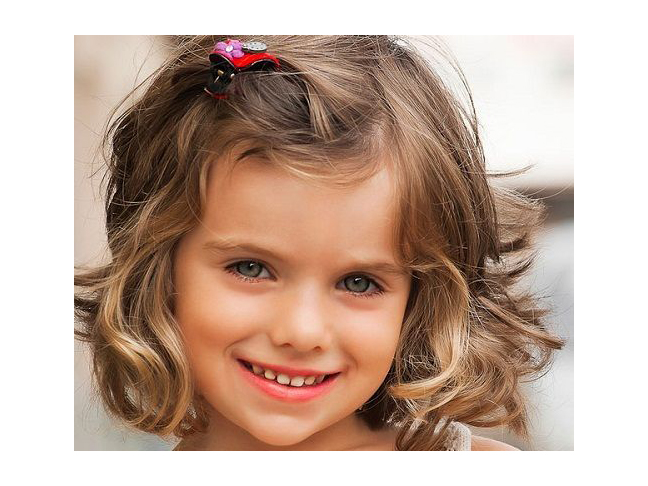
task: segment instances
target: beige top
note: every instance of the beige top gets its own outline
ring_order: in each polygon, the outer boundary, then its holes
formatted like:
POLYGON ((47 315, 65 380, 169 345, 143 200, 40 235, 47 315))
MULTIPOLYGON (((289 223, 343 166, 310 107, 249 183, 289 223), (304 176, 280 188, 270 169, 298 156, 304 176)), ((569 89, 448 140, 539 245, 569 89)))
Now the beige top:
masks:
POLYGON ((452 451, 471 451, 471 430, 465 425, 459 422, 452 422, 448 428, 449 436, 448 434, 448 439, 443 450, 452 451))

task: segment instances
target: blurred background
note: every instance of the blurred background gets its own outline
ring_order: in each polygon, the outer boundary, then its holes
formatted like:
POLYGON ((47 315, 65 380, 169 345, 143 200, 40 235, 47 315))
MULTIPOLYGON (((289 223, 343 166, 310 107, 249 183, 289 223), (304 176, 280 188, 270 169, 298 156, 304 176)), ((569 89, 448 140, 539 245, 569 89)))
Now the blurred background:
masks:
MULTIPOLYGON (((550 329, 567 340, 566 348, 557 353, 551 371, 534 383, 524 385, 531 404, 531 442, 524 442, 504 429, 473 429, 474 433, 504 441, 524 450, 573 450, 574 357, 573 318, 573 229, 573 36, 441 36, 441 40, 455 56, 470 86, 481 127, 489 170, 502 171, 535 164, 526 174, 498 182, 544 201, 550 212, 539 241, 539 254, 533 273, 526 282, 553 309, 549 319, 550 329)), ((107 257, 103 220, 103 204, 99 187, 103 170, 98 144, 111 110, 136 86, 165 60, 175 39, 169 36, 75 36, 75 142, 75 266, 94 266, 107 257)), ((170 450, 176 443, 127 429, 107 416, 92 389, 89 356, 84 346, 75 341, 75 391, 75 450, 170 450)), ((431 53, 428 37, 409 36, 423 53, 431 53)))

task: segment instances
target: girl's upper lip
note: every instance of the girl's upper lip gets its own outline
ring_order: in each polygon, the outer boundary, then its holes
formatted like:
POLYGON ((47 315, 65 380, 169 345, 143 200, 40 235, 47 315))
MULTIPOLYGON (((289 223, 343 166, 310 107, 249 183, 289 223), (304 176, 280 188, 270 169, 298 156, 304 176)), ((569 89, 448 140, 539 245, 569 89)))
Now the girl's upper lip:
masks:
POLYGON ((311 376, 328 375, 338 373, 340 370, 330 371, 324 371, 311 368, 296 368, 273 364, 245 358, 239 358, 242 360, 261 367, 265 369, 269 369, 279 373, 286 374, 290 376, 302 376, 306 377, 311 376))

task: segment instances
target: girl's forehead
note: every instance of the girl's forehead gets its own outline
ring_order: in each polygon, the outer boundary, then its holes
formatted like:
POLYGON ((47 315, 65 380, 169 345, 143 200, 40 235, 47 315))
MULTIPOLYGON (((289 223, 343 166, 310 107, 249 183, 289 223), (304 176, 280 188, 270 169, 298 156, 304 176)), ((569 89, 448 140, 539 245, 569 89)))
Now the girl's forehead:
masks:
POLYGON ((217 199, 219 204, 230 203, 234 200, 242 202, 247 200, 273 202, 290 201, 313 204, 324 203, 328 205, 344 204, 348 207, 357 206, 366 214, 388 205, 392 202, 395 193, 392 175, 387 168, 382 168, 370 177, 352 184, 341 186, 315 176, 299 176, 282 167, 267 161, 250 158, 232 165, 215 163, 211 168, 207 182, 207 205, 211 206, 217 199))
POLYGON ((393 253, 393 237, 395 220, 394 187, 391 172, 384 167, 367 179, 349 187, 334 187, 316 180, 300 178, 271 163, 249 159, 232 166, 214 164, 208 176, 206 199, 203 214, 203 223, 211 232, 221 235, 237 234, 293 242, 296 250, 304 248, 369 248, 384 255, 393 253))

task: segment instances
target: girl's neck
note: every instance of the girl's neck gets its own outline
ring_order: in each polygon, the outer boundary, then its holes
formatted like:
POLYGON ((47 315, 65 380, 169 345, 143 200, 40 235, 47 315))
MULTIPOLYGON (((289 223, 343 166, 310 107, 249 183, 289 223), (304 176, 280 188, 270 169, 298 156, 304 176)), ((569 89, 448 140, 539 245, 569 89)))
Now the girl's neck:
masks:
POLYGON ((273 446, 259 440, 246 431, 231 422, 214 410, 211 415, 210 423, 206 432, 195 434, 181 441, 175 450, 253 450, 257 451, 268 450, 305 451, 330 450, 393 450, 396 433, 394 429, 387 428, 382 430, 373 431, 358 417, 354 414, 296 444, 289 446, 273 446))

